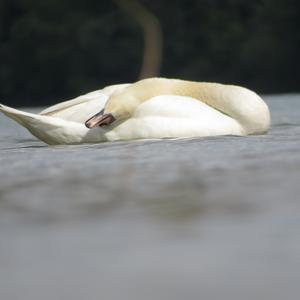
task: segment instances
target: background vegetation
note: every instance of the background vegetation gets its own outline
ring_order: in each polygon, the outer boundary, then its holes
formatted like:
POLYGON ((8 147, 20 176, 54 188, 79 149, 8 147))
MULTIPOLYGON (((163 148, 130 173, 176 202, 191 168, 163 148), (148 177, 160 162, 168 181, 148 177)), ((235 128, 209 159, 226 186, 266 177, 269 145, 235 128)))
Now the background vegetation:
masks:
MULTIPOLYGON (((10 105, 45 105, 67 99, 112 83, 137 81, 140 74, 144 48, 142 28, 129 12, 124 11, 113 1, 87 0, 83 1, 75 0, 0 0, 0 101, 10 105)), ((163 52, 160 75, 167 77, 175 77, 193 80, 214 81, 244 85, 261 93, 300 92, 299 78, 300 29, 300 0, 165 0, 139 0, 159 20, 163 34, 163 52)))

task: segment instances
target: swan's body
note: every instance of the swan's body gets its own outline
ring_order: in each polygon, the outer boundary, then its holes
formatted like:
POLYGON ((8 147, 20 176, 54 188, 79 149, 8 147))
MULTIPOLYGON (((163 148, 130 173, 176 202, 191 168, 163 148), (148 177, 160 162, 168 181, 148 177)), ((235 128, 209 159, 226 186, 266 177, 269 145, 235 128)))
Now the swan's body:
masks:
POLYGON ((0 104, 0 110, 9 117, 28 129, 34 136, 51 145, 62 144, 96 143, 106 141, 140 139, 190 137, 220 135, 237 135, 260 134, 265 133, 269 127, 270 118, 267 106, 259 96, 250 90, 241 87, 211 83, 201 83, 172 79, 154 78, 140 81, 133 84, 111 86, 59 104, 46 109, 37 115, 23 112, 0 104), (96 113, 102 110, 106 113, 112 113, 117 120, 111 125, 89 129, 83 123, 96 113))

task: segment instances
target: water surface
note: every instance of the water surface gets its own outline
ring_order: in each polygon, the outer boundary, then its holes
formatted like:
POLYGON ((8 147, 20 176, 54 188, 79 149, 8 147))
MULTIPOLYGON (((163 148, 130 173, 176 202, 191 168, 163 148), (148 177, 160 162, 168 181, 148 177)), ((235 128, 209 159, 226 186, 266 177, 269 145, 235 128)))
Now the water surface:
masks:
POLYGON ((88 145, 49 147, 34 138, 23 128, 1 115, 0 120, 0 299, 10 300, 97 299, 152 299, 294 299, 299 295, 300 255, 300 95, 283 95, 265 97, 272 113, 272 127, 268 135, 243 137, 216 137, 189 139, 119 142, 88 145))

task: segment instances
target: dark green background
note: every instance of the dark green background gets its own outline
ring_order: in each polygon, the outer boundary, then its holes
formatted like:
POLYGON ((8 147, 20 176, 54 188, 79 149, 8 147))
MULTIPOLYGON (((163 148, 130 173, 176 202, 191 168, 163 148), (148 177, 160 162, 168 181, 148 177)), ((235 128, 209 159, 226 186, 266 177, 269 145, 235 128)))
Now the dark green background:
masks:
MULTIPOLYGON (((9 105, 44 105, 61 101, 102 87, 108 84, 138 80, 143 50, 143 37, 141 29, 132 17, 123 12, 112 1, 90 0, 81 1, 73 0, 0 0, 0 101, 9 105)), ((244 85, 261 93, 300 92, 299 76, 300 70, 299 56, 300 51, 300 0, 256 0, 252 1, 232 0, 183 0, 179 1, 143 0, 143 4, 158 17, 161 23, 164 36, 164 46, 161 76, 203 81, 214 81, 244 85)))

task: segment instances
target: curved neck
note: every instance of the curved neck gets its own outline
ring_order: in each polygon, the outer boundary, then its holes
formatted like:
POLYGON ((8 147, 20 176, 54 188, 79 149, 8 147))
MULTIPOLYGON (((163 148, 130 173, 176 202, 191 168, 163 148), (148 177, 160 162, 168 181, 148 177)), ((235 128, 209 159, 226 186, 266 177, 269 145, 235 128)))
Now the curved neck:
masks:
POLYGON ((232 85, 226 85, 215 83, 197 82, 174 79, 156 78, 144 79, 132 85, 115 97, 122 97, 125 101, 116 101, 112 104, 119 105, 119 102, 122 102, 123 110, 131 111, 139 104, 146 101, 151 98, 160 95, 175 95, 192 97, 199 100, 234 119, 239 122, 247 134, 259 131, 265 132, 269 124, 269 112, 267 106, 257 94, 245 88, 232 85))

